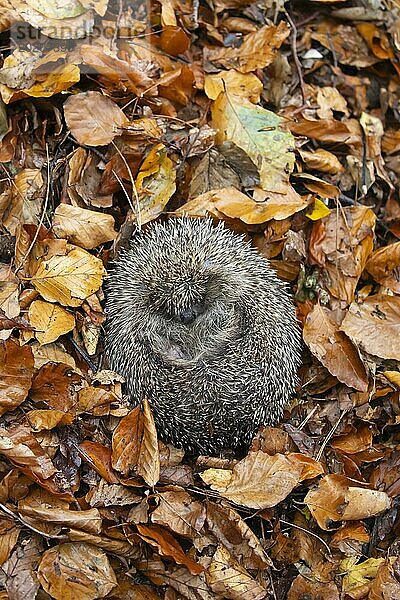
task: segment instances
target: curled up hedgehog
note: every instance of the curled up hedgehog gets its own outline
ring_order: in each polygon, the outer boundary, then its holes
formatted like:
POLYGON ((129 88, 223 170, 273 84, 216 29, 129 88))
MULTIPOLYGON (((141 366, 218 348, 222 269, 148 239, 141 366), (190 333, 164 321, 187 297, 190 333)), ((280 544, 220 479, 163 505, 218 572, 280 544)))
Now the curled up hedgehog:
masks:
POLYGON ((123 375, 126 380, 126 389, 133 405, 147 398, 151 404, 160 439, 188 450, 205 453, 213 453, 248 445, 260 424, 275 424, 280 418, 285 404, 293 393, 300 359, 300 336, 290 295, 266 260, 240 236, 225 228, 222 222, 215 227, 211 219, 194 219, 183 217, 156 224, 134 237, 129 248, 121 253, 110 274, 107 286, 106 352, 112 369, 123 375))

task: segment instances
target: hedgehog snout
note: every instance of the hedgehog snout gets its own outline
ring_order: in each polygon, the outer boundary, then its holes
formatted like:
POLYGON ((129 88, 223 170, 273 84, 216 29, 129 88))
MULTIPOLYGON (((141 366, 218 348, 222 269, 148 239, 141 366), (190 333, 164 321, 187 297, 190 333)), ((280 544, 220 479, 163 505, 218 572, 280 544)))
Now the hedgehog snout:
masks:
POLYGON ((196 303, 182 310, 175 318, 176 321, 183 324, 192 324, 197 318, 199 316, 204 313, 204 306, 200 303, 196 303))

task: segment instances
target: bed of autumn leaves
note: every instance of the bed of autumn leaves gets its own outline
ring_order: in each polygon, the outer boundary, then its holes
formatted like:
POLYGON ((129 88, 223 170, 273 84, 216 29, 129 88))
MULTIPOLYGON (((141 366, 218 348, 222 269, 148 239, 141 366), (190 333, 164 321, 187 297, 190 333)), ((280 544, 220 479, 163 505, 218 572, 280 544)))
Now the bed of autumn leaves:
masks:
POLYGON ((71 599, 174 600, 183 599, 394 600, 400 598, 399 436, 400 404, 400 211, 398 181, 400 170, 400 7, 392 0, 286 2, 282 0, 156 0, 151 4, 109 0, 72 0, 66 4, 48 0, 0 0, 0 218, 0 599, 71 599), (246 235, 292 287, 305 342, 299 388, 280 425, 261 429, 246 456, 196 457, 158 442, 149 405, 131 410, 119 375, 109 371, 102 350, 103 284, 108 262, 133 233, 164 213, 210 214, 246 235))

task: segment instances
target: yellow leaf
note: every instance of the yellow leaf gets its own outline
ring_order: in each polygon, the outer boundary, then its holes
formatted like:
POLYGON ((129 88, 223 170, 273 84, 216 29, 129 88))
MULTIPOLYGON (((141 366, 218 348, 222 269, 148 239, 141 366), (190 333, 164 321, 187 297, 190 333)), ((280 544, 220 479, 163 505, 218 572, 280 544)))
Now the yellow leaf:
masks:
POLYGON ((140 221, 142 225, 158 217, 173 194, 176 188, 175 181, 175 169, 171 160, 167 155, 164 144, 158 144, 152 149, 143 162, 137 176, 136 183, 137 192, 139 197, 140 211, 140 221))
POLYGON ((205 77, 204 90, 209 99, 216 100, 221 92, 225 91, 240 97, 247 98, 254 103, 259 102, 261 93, 263 88, 262 83, 258 77, 251 73, 240 73, 233 69, 226 71, 222 71, 216 74, 207 74, 205 77))
POLYGON ((65 256, 53 256, 49 260, 41 262, 35 276, 31 280, 34 286, 44 298, 50 302, 58 302, 64 306, 69 306, 76 307, 81 305, 86 298, 96 292, 101 285, 103 275, 105 271, 101 260, 93 256, 81 248, 74 248, 65 256))
POLYGON ((216 138, 217 144, 229 140, 246 152, 259 170, 261 186, 264 190, 282 194, 286 194, 289 184, 289 175, 293 168, 294 162, 294 139, 291 133, 286 131, 281 128, 282 119, 272 112, 253 104, 249 100, 228 93, 224 93, 219 95, 212 108, 212 125, 218 132, 216 138))
POLYGON ((317 198, 314 203, 314 204, 310 210, 306 212, 306 216, 310 219, 314 221, 321 219, 327 216, 331 211, 324 203, 323 201, 317 198))
POLYGON ((47 344, 56 340, 62 335, 72 330, 75 326, 75 319, 73 315, 63 308, 55 304, 41 300, 36 300, 30 304, 28 315, 30 324, 35 328, 35 336, 41 345, 47 344))

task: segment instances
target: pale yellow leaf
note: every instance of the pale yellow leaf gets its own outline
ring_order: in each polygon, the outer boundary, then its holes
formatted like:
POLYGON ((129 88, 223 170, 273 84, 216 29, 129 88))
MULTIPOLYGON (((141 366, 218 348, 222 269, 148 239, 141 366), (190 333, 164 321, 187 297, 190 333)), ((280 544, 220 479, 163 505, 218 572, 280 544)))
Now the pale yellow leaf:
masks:
POLYGON ((28 313, 29 322, 35 329, 35 336, 41 345, 47 344, 56 340, 62 335, 72 330, 75 326, 75 316, 63 308, 55 304, 41 300, 37 300, 31 303, 28 313))
POLYGON ((58 302, 64 306, 69 306, 76 307, 81 305, 84 299, 96 292, 101 285, 103 276, 105 272, 102 261, 80 248, 74 248, 65 256, 53 256, 47 261, 41 262, 35 276, 31 280, 34 286, 44 298, 50 302, 58 302))
POLYGON ((65 238, 81 247, 88 249, 92 249, 99 245, 116 238, 116 233, 114 230, 114 218, 110 215, 65 204, 61 204, 55 209, 53 220, 53 230, 59 238, 65 238))

